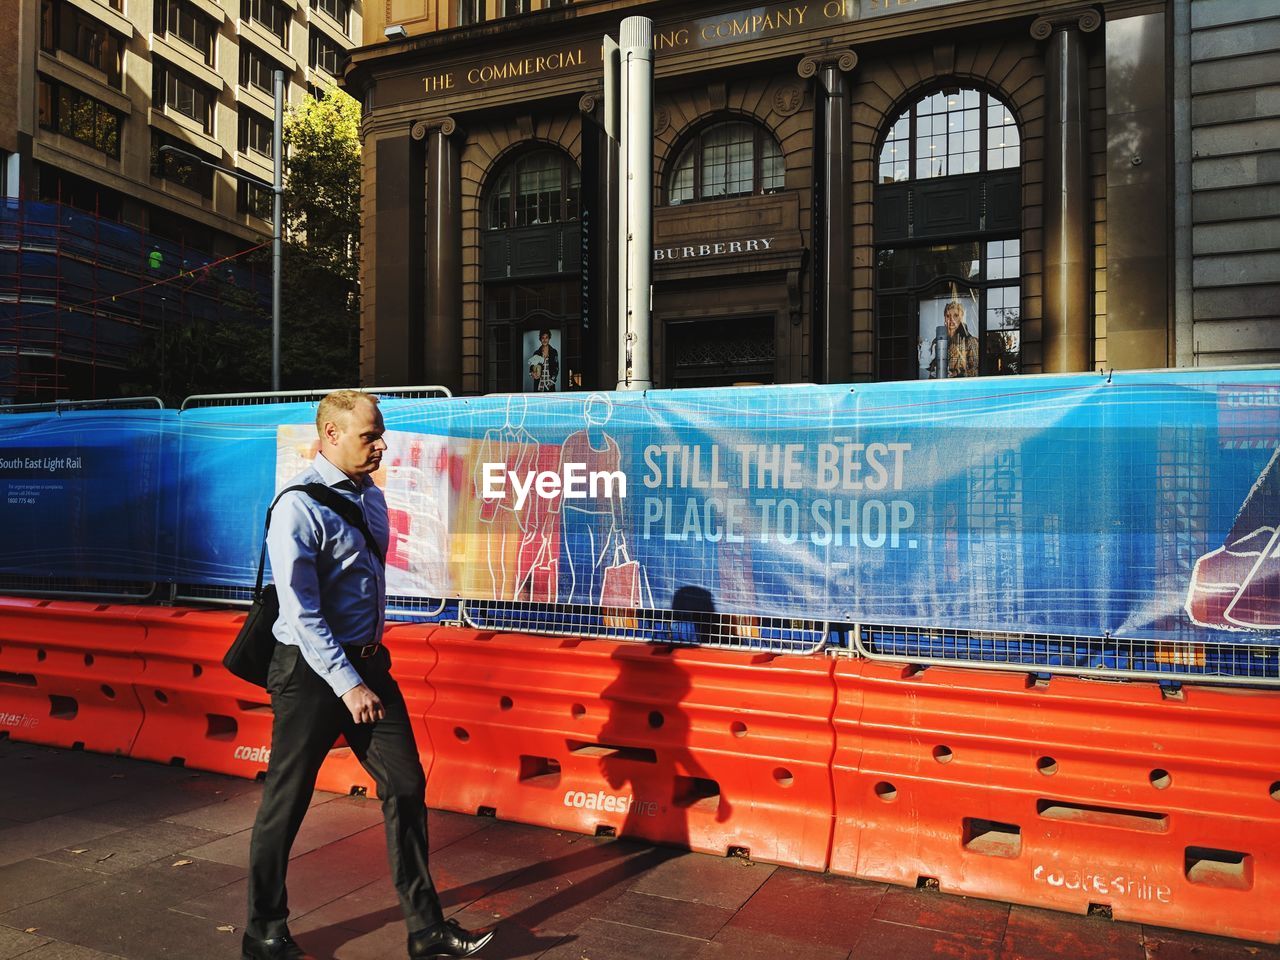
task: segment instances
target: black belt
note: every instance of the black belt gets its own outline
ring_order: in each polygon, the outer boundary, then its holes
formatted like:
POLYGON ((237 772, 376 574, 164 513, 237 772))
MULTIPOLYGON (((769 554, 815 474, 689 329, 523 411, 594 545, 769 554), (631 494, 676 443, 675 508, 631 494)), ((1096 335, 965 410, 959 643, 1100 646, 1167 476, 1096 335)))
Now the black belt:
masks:
POLYGON ((380 641, 376 641, 363 645, 351 645, 343 648, 349 656, 357 656, 360 658, 370 658, 377 654, 382 645, 380 641))

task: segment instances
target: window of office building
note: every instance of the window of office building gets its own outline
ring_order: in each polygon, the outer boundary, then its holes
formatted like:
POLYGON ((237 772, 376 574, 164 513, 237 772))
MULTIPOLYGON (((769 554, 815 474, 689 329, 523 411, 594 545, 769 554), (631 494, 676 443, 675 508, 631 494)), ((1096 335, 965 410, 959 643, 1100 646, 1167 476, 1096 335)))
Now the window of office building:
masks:
MULTIPOLYGON (((207 198, 212 198, 213 188, 213 172, 211 168, 198 162, 194 157, 202 156, 192 144, 153 129, 151 133, 151 169, 154 176, 180 184, 207 198), (187 155, 168 152, 161 153, 160 148, 167 145, 177 147, 187 155)), ((215 163, 217 158, 206 158, 215 163)))
POLYGON ((273 77, 274 71, 284 69, 281 65, 251 45, 242 41, 240 47, 239 85, 243 87, 253 87, 270 95, 274 96, 273 77))
POLYGON ((77 8, 58 0, 41 0, 40 44, 42 49, 50 53, 61 51, 104 73, 110 86, 121 87, 121 77, 122 39, 102 24, 77 8))
POLYGON ((260 219, 270 221, 272 217, 273 207, 273 196, 271 190, 265 186, 242 180, 237 180, 237 212, 244 214, 250 214, 260 219))
POLYGON ((310 0, 310 6, 323 12, 340 25, 344 33, 349 34, 350 28, 350 0, 310 0))
POLYGON ((494 230, 573 220, 578 220, 580 177, 577 167, 569 157, 555 150, 541 150, 527 154, 511 163, 491 187, 486 207, 486 228, 494 230))
POLYGON ((1021 224, 1020 133, 1010 108, 995 96, 975 89, 936 90, 920 98, 894 119, 880 147, 874 209, 876 249, 876 344, 880 379, 934 379, 1018 373, 1021 367, 1021 224))
POLYGON ((770 133, 756 124, 740 121, 727 121, 707 126, 693 135, 680 151, 667 177, 667 202, 673 205, 699 200, 710 200, 778 191, 785 187, 785 165, 779 146, 770 133))
POLYGON ((93 148, 110 157, 119 158, 122 115, 96 99, 69 86, 41 77, 38 82, 39 124, 43 129, 54 131, 93 148))
POLYGON ((278 0, 241 0, 241 20, 246 21, 255 21, 269 33, 275 36, 282 47, 288 49, 288 38, 289 16, 287 8, 278 0))
POLYGON ((211 90, 184 71, 157 59, 153 66, 153 101, 164 104, 166 110, 182 115, 198 123, 206 133, 213 133, 213 108, 215 96, 211 90))
POLYGON ((214 66, 216 26, 212 20, 198 10, 187 0, 163 0, 155 5, 155 32, 175 38, 195 50, 198 57, 209 66, 214 66))
POLYGON ((309 65, 313 68, 319 68, 334 76, 338 74, 338 67, 341 51, 338 43, 320 31, 311 27, 309 35, 309 65))
POLYGON ((239 152, 244 153, 253 152, 269 159, 273 157, 273 125, 272 121, 245 107, 241 107, 239 113, 239 152))
POLYGON ((487 18, 486 4, 487 0, 460 0, 459 17, 460 26, 471 25, 484 22, 487 18))

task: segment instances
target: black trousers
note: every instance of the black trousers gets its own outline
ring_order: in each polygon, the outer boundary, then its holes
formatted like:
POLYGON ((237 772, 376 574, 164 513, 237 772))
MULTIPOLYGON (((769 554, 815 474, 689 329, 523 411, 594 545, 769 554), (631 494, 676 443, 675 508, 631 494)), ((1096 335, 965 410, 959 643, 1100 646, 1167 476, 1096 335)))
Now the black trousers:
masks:
POLYGON ((352 665, 384 705, 386 717, 372 724, 356 724, 345 704, 307 663, 297 646, 277 644, 269 670, 267 686, 274 714, 271 750, 264 791, 251 838, 247 935, 262 939, 286 934, 288 914, 286 875, 290 851, 311 799, 319 769, 340 733, 375 781, 384 816, 391 873, 410 932, 424 929, 442 922, 441 904, 429 874, 425 798, 426 783, 404 698, 390 673, 390 656, 385 646, 367 660, 352 655, 352 665))

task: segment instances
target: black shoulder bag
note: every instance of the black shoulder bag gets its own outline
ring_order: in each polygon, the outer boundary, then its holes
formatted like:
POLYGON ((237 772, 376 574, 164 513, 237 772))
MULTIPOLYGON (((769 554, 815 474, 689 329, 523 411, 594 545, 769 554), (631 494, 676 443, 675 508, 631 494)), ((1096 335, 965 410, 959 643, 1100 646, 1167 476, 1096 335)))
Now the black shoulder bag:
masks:
POLYGON ((272 513, 281 496, 290 491, 301 491, 333 510, 348 523, 360 531, 380 563, 384 562, 382 551, 367 526, 362 512, 357 505, 323 483, 288 486, 279 493, 268 508, 253 599, 245 621, 223 659, 223 664, 232 674, 265 689, 268 670, 275 646, 273 628, 279 614, 279 601, 275 584, 263 585, 266 543, 272 513))

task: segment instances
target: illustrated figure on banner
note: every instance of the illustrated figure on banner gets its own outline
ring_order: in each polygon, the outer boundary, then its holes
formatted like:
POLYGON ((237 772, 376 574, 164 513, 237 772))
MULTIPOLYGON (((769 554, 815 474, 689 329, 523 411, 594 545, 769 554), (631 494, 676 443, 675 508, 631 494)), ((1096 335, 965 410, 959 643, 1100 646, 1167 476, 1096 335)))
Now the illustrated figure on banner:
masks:
MULTIPOLYGON (((625 536, 625 517, 622 497, 610 496, 601 485, 593 497, 555 502, 560 509, 564 563, 560 575, 564 602, 604 605, 631 609, 652 604, 644 571, 638 562, 631 557, 625 536)), ((583 464, 587 475, 621 471, 621 452, 617 442, 603 429, 613 414, 612 402, 603 393, 589 395, 583 406, 584 428, 569 435, 561 447, 559 464, 583 464)))
POLYGON ((485 499, 483 468, 486 463, 503 463, 507 471, 521 476, 538 469, 538 442, 525 426, 528 403, 525 397, 514 393, 507 400, 504 425, 484 432, 473 474, 474 494, 481 502, 479 520, 482 525, 486 559, 493 597, 498 599, 515 598, 518 584, 517 563, 528 533, 528 510, 517 510, 517 498, 512 484, 505 484, 503 496, 485 499))
MULTIPOLYGON (((523 534, 516 556, 516 575, 511 599, 554 604, 559 599, 560 537, 560 515, 557 509, 559 498, 549 499, 531 494, 518 512, 523 534)), ((550 444, 538 445, 534 454, 534 469, 539 475, 556 471, 559 465, 560 449, 550 444)))
POLYGON ((1244 501, 1221 547, 1200 557, 1193 568, 1185 606, 1190 619, 1198 625, 1229 630, 1274 630, 1280 628, 1280 449, 1270 459, 1244 501))

